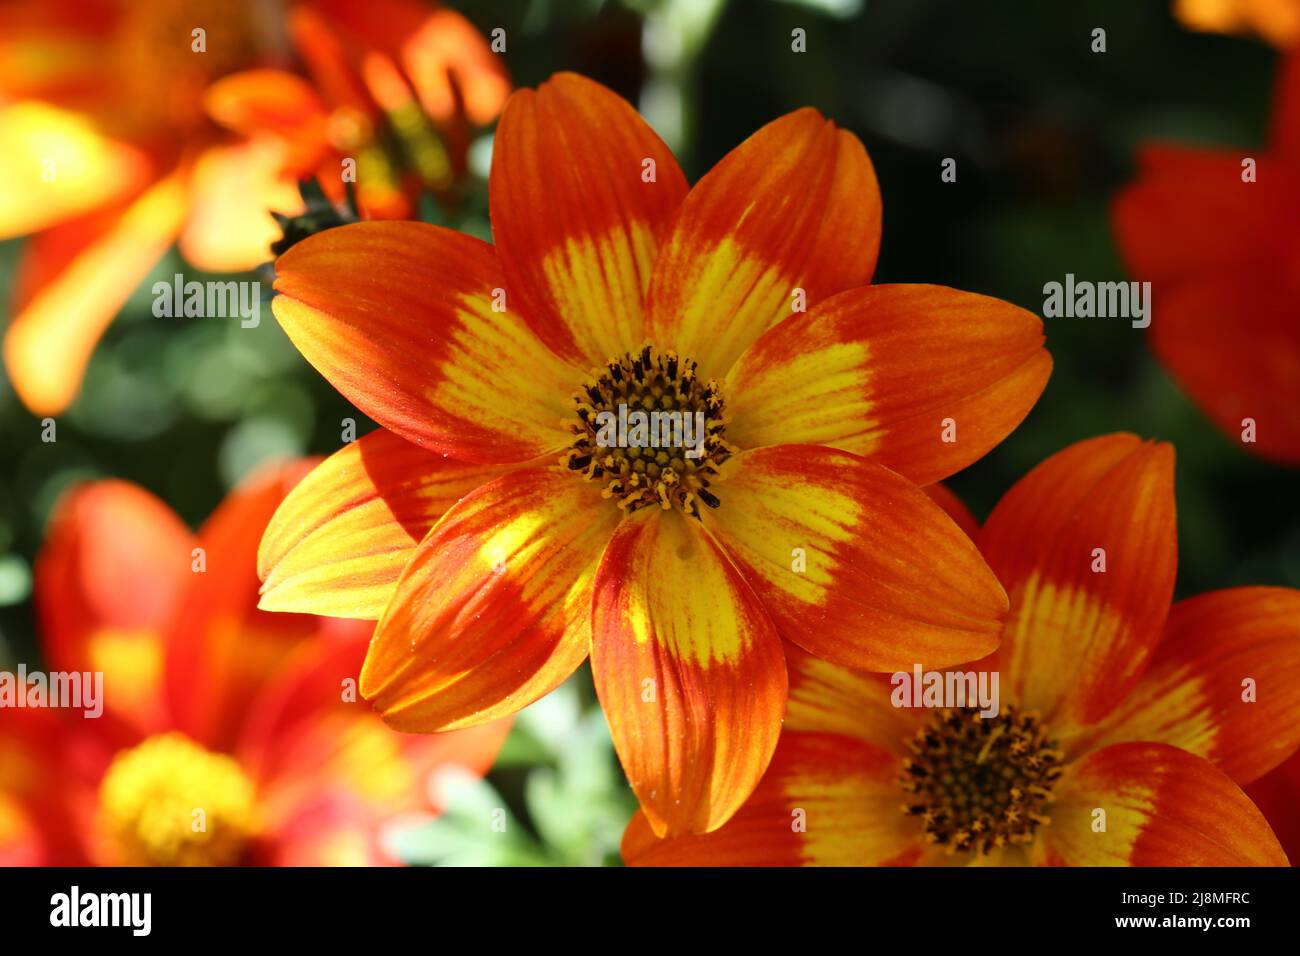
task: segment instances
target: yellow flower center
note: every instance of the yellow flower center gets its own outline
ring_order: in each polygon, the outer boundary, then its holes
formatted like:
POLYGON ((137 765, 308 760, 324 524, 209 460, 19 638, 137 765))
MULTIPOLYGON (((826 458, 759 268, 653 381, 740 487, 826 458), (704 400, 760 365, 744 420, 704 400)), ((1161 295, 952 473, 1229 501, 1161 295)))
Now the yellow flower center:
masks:
POLYGON ((107 836, 116 865, 233 865, 239 863, 255 827, 255 787, 236 761, 226 755, 209 752, 180 733, 167 733, 149 738, 114 758, 99 787, 100 830, 107 836))
POLYGON ((1006 708, 997 717, 983 718, 975 707, 939 710, 931 721, 919 730, 909 745, 912 756, 905 761, 899 782, 907 797, 902 812, 923 819, 927 842, 948 847, 950 853, 979 850, 984 853, 1013 844, 1031 844, 1037 828, 1050 822, 1046 812, 1052 800, 1052 786, 1061 773, 1061 754, 1036 716, 1006 708))
POLYGON ((700 382, 696 376, 696 363, 673 352, 660 353, 648 344, 638 351, 610 361, 606 371, 584 385, 573 397, 577 419, 570 427, 576 438, 560 462, 586 478, 604 483, 602 494, 628 513, 653 504, 667 510, 675 506, 690 516, 699 517, 699 502, 716 509, 720 503, 709 484, 735 449, 724 440, 726 423, 720 384, 714 380, 700 382))

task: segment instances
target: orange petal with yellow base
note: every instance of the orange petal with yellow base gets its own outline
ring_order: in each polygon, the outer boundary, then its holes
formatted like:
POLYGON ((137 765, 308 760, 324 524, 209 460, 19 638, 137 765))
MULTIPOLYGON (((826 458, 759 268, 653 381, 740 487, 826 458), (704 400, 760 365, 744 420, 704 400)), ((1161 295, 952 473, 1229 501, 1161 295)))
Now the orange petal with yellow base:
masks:
POLYGON ((178 172, 155 184, 124 208, 59 225, 32 238, 26 246, 18 280, 18 301, 4 340, 5 365, 15 390, 25 406, 37 415, 57 415, 71 403, 79 390, 87 362, 105 328, 173 242, 181 228, 186 202, 183 174, 178 172))
POLYGON ((1264 817, 1238 786, 1207 760, 1163 743, 1126 743, 1103 748, 1066 767, 1056 786, 1050 825, 1041 829, 1034 850, 1034 862, 1050 865, 1099 866, 1286 866, 1287 858, 1264 817), (1097 810, 1105 810, 1105 830, 1099 830, 1097 810))
POLYGON ((983 457, 1024 419, 1044 388, 1053 363, 1043 347, 1042 321, 1030 312, 995 298, 929 285, 879 285, 847 291, 769 329, 741 355, 726 380, 728 439, 745 448, 791 443, 824 445, 862 455, 923 485, 942 479, 983 457))
POLYGON ((335 387, 380 424, 423 447, 465 462, 514 463, 556 452, 572 439, 560 424, 573 415, 571 397, 584 375, 566 366, 538 342, 507 298, 494 249, 483 241, 443 228, 416 222, 365 222, 327 230, 298 243, 277 260, 273 312, 297 348, 335 387))
POLYGON ((672 835, 717 829, 737 810, 757 784, 775 749, 785 705, 788 684, 781 642, 767 614, 738 571, 697 522, 679 512, 642 509, 620 525, 607 549, 596 577, 592 616, 592 669, 598 693, 624 770, 655 832, 672 835))
POLYGON ((770 327, 803 307, 815 311, 832 295, 870 282, 880 241, 882 207, 874 169, 860 141, 806 107, 767 124, 726 156, 692 189, 665 239, 653 271, 648 300, 650 339, 663 350, 673 348, 698 362, 701 378, 722 378, 745 349, 770 327))
POLYGON ((722 478, 714 487, 721 507, 705 512, 702 519, 754 587, 783 636, 817 656, 848 666, 880 671, 910 670, 915 662, 936 668, 984 656, 996 647, 1007 605, 1005 593, 971 541, 921 489, 893 472, 856 455, 813 445, 784 445, 744 452, 728 461, 722 478))
POLYGON ((747 803, 726 825, 712 833, 658 840, 644 813, 636 814, 624 834, 621 851, 626 864, 637 866, 856 866, 912 864, 923 852, 920 826, 900 811, 901 795, 896 783, 902 764, 896 755, 864 741, 826 734, 785 732, 765 777, 747 803))
POLYGON ((591 590, 597 562, 621 514, 592 484, 553 469, 516 470, 475 490, 447 512, 419 546, 377 628, 361 674, 361 691, 391 726, 402 731, 430 732, 477 725, 515 712, 555 688, 586 658, 590 640, 591 590))
POLYGON ((425 535, 450 507, 471 491, 502 473, 502 466, 466 465, 425 450, 381 428, 337 451, 299 483, 278 508, 263 537, 258 556, 258 573, 263 582, 259 607, 269 611, 288 611, 377 621, 395 591, 399 577, 425 535))
POLYGON ((1132 691, 1161 637, 1173 591, 1177 553, 1173 483, 1174 452, 1171 446, 1145 442, 1133 435, 1115 434, 1079 442, 1045 460, 1015 485, 998 504, 979 534, 980 547, 1011 599, 1011 611, 999 651, 990 665, 1001 672, 1003 697, 1039 714, 1057 735, 1068 735, 1102 719, 1132 691))
POLYGON ((35 565, 35 600, 40 619, 43 657, 54 671, 104 673, 106 691, 103 702, 110 715, 128 719, 139 732, 153 727, 163 718, 158 706, 163 660, 162 636, 191 579, 191 552, 197 540, 166 504, 142 488, 120 481, 104 481, 75 486, 59 500, 35 565))
POLYGON ((1156 654, 1134 690, 1089 739, 1093 746, 1126 741, 1155 741, 1168 743, 1208 759, 1243 786, 1283 763, 1300 745, 1300 591, 1270 587, 1241 587, 1203 594, 1175 604, 1156 654))
POLYGON ((582 368, 595 367, 643 344, 645 333, 643 302, 663 229, 687 192, 686 182, 669 149, 626 101, 597 83, 571 73, 559 73, 535 90, 517 90, 507 103, 496 132, 489 189, 493 234, 510 290, 535 331, 552 349, 582 368))

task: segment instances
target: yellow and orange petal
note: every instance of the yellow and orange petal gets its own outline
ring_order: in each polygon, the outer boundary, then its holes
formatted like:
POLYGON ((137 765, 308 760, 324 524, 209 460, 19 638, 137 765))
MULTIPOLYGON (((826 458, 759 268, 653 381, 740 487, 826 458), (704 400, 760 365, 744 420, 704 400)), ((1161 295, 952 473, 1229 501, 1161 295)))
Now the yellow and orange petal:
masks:
POLYGON ((937 481, 975 462, 1000 442, 1024 419, 1044 388, 1053 363, 1043 346, 1042 322, 1036 315, 997 299, 937 286, 915 285, 875 285, 848 291, 783 320, 756 340, 739 358, 727 377, 728 439, 745 448, 791 443, 825 445, 862 455, 922 485, 937 481))
POLYGON ((505 278, 525 318, 542 341, 584 371, 641 346, 647 335, 643 304, 662 235, 688 189, 671 151, 627 102, 599 84, 572 73, 559 73, 535 90, 520 90, 511 96, 496 131, 489 189, 493 233, 505 278))
POLYGON ((698 523, 678 512, 644 508, 620 524, 601 560, 593 592, 591 656, 596 687, 620 760, 653 830, 660 835, 713 831, 742 805, 762 776, 778 740, 787 694, 786 667, 780 639, 766 611, 740 573, 698 523))
POLYGON ((477 239, 436 226, 411 222, 365 222, 328 230, 300 242, 277 260, 273 313, 301 353, 345 396, 383 426, 428 449, 465 462, 516 463, 559 452, 571 439, 561 424, 572 415, 570 396, 583 377, 540 344, 507 296, 494 247, 477 239))
POLYGON ((1048 865, 1097 866, 1287 866, 1287 857, 1263 815, 1234 782, 1206 760, 1169 745, 1157 743, 1123 743, 1099 749, 1067 767, 1054 791, 1056 798, 1050 826, 1042 829, 1034 851, 1035 862, 1048 865))
POLYGON ((867 742, 827 734, 786 732, 781 739, 769 769, 753 795, 725 826, 706 834, 667 839, 657 838, 643 811, 634 816, 623 837, 621 851, 626 864, 636 866, 834 866, 909 865, 918 859, 924 850, 919 827, 899 809, 901 795, 895 782, 902 766, 898 756, 867 742))
POLYGON ((268 611, 287 611, 377 621, 395 591, 401 572, 414 556, 418 544, 443 514, 470 491, 504 473, 500 466, 466 465, 425 450, 381 428, 347 445, 318 466, 293 489, 277 509, 263 536, 258 555, 258 574, 263 582, 259 607, 268 611))
POLYGON ((938 667, 984 656, 996 647, 1007 606, 1005 593, 972 542, 924 492, 899 475, 856 455, 812 445, 785 445, 746 451, 730 460, 717 487, 722 506, 703 515, 703 521, 754 588, 782 634, 811 653, 848 666, 880 671, 909 670, 915 662, 938 667))
POLYGON ((1162 634, 1173 590, 1177 558, 1172 447, 1117 433, 1076 443, 1039 464, 1001 499, 978 536, 980 548, 1010 596, 1011 610, 999 650, 987 664, 1001 672, 1003 697, 1038 713, 1056 734, 1066 735, 1101 720, 1127 697, 1142 674, 1162 634))
POLYGON ((361 691, 391 726, 404 731, 429 732, 471 726, 509 715, 558 686, 586 658, 591 637, 592 584, 597 563, 621 513, 600 496, 594 485, 576 480, 570 475, 547 468, 515 470, 475 490, 450 509, 420 544, 378 626, 361 674, 361 691))
POLYGON ((655 263, 647 300, 649 336, 660 348, 673 348, 699 362, 702 377, 722 377, 751 343, 801 305, 812 311, 834 295, 870 282, 880 241, 882 207, 874 170, 862 144, 809 107, 769 122, 726 156, 691 190, 663 241, 663 248, 655 263))
POLYGON ((111 319, 179 234, 185 209, 184 177, 179 171, 157 183, 124 206, 56 226, 31 238, 25 250, 18 277, 14 316, 4 334, 5 365, 12 383, 22 402, 37 415, 57 415, 75 398, 91 353, 111 319))
POLYGON ((1300 746, 1300 591, 1269 587, 1242 587, 1203 594, 1173 605, 1164 636, 1150 664, 1132 693, 1089 737, 1092 746, 1127 741, 1159 741, 1209 759, 1240 785, 1248 784, 1282 763, 1300 746))

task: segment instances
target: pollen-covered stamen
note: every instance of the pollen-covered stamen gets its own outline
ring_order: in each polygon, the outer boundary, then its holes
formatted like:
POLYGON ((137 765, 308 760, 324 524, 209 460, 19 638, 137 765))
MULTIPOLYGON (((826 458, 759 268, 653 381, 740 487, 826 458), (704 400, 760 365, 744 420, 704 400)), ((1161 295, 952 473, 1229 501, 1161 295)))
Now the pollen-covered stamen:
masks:
POLYGON ((721 503, 709 486, 720 467, 735 450, 725 440, 724 404, 719 383, 698 381, 695 361, 645 345, 641 350, 610 361, 605 369, 573 396, 578 421, 569 425, 576 439, 560 463, 588 478, 604 484, 603 494, 629 512, 654 504, 666 510, 676 506, 687 514, 698 517, 700 503, 716 509, 721 503))
POLYGON ((147 738, 144 742, 117 755, 108 767, 99 787, 99 826, 115 865, 228 866, 241 862, 245 849, 256 830, 255 786, 236 761, 229 756, 208 751, 180 733, 168 733, 147 738))
POLYGON ((922 818, 927 842, 948 847, 949 853, 980 851, 985 854, 1008 845, 1032 843, 1037 827, 1050 823, 1047 811, 1053 798, 1051 789, 1062 771, 1062 755, 1035 714, 1005 708, 997 717, 984 718, 975 707, 940 710, 908 743, 912 756, 905 760, 899 782, 907 797, 902 812, 922 818))

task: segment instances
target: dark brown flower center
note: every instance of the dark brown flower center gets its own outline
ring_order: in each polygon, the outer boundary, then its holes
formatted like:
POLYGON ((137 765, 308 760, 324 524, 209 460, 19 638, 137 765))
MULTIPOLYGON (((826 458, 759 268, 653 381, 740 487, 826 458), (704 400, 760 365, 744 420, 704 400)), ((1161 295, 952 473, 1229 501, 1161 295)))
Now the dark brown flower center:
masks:
POLYGON ((699 503, 716 509, 721 504, 709 485, 734 449, 725 440, 724 403, 718 381, 699 382, 695 362, 647 345, 639 351, 608 362, 606 371, 584 385, 574 398, 577 421, 570 426, 575 438, 561 462, 570 469, 605 485, 602 493, 628 512, 654 504, 666 510, 676 506, 686 514, 699 517, 699 503))
POLYGON ((977 851, 984 853, 1013 844, 1031 844, 1038 826, 1047 824, 1053 784, 1061 773, 1061 754, 1036 715, 1005 708, 997 717, 983 718, 976 707, 939 710, 928 724, 919 729, 909 745, 912 756, 904 761, 900 785, 907 795, 903 812, 923 819, 927 842, 948 847, 950 853, 977 851))

